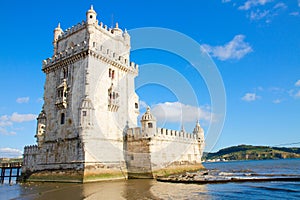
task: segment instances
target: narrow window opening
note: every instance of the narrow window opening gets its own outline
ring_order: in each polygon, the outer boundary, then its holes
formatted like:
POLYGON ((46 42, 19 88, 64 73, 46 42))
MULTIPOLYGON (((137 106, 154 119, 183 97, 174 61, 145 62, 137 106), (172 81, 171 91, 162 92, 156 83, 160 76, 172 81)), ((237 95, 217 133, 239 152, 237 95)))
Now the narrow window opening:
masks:
POLYGON ((115 72, 116 71, 112 70, 112 74, 111 78, 114 79, 115 72))
POLYGON ((153 124, 152 123, 148 123, 148 128, 153 128, 153 124))
POLYGON ((112 74, 111 75, 112 71, 111 68, 110 70, 109 68, 109 78, 111 78, 112 74))
POLYGON ((135 103, 135 109, 138 109, 138 103, 135 103))
POLYGON ((68 76, 68 71, 69 70, 65 69, 63 71, 63 77, 65 80, 68 76))
POLYGON ((65 122, 65 114, 63 112, 61 115, 61 124, 64 124, 65 122))
POLYGON ((94 18, 92 17, 94 16, 90 15, 90 19, 94 18))
POLYGON ((83 111, 83 116, 87 116, 87 111, 83 111))

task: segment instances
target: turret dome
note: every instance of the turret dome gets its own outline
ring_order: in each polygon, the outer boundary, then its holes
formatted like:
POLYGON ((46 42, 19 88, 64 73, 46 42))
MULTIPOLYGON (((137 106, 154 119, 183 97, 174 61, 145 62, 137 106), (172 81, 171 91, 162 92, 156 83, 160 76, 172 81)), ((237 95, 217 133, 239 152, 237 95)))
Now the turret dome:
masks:
POLYGON ((150 111, 150 107, 147 107, 147 110, 142 117, 141 121, 156 121, 156 118, 152 115, 150 111))

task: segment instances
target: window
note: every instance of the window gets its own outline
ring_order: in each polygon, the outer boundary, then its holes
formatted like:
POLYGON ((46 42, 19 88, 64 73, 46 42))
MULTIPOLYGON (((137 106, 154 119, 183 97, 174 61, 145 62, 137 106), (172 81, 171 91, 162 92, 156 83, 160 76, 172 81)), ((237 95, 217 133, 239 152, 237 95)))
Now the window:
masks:
POLYGON ((114 79, 115 71, 113 69, 112 72, 111 78, 114 79))
POLYGON ((65 114, 63 113, 61 113, 61 124, 64 124, 65 122, 65 114))
POLYGON ((135 103, 135 109, 138 109, 138 103, 135 103))
POLYGON ((94 16, 90 15, 90 19, 94 18, 92 17, 94 16))
POLYGON ((83 111, 83 116, 86 116, 87 115, 87 111, 83 111))
POLYGON ((63 77, 65 80, 68 76, 68 69, 66 68, 64 69, 63 70, 63 77))
POLYGON ((152 123, 148 123, 148 128, 153 128, 153 124, 152 123))
POLYGON ((109 78, 114 79, 115 74, 115 70, 109 69, 109 78))

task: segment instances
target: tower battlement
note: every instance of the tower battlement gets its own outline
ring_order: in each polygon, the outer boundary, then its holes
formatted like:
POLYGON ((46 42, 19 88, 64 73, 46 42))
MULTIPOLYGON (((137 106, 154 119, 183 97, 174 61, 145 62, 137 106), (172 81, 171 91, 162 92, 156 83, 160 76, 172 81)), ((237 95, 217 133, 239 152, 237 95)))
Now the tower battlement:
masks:
POLYGON ((135 91, 135 78, 138 74, 138 65, 130 60, 130 35, 124 30, 120 29, 118 23, 112 29, 98 21, 96 12, 92 6, 86 13, 86 20, 63 31, 59 25, 54 29, 53 50, 53 55, 42 62, 42 70, 46 75, 44 90, 44 104, 37 121, 36 137, 38 145, 24 147, 24 164, 21 172, 32 181, 36 180, 40 181, 42 176, 47 181, 87 182, 108 179, 123 179, 130 178, 132 174, 147 174, 147 177, 153 177, 154 170, 158 170, 174 163, 189 163, 194 166, 200 163, 204 145, 204 137, 203 130, 198 122, 193 134, 156 127, 156 118, 151 113, 149 107, 141 120, 141 127, 137 127, 137 121, 139 113, 139 98, 135 91))
POLYGON ((196 134, 194 133, 190 133, 182 131, 173 130, 164 128, 157 128, 155 134, 150 136, 147 132, 141 131, 143 130, 139 127, 135 127, 137 128, 131 128, 127 130, 127 134, 126 135, 128 138, 137 139, 152 137, 157 138, 174 140, 183 141, 197 141, 198 139, 196 134))

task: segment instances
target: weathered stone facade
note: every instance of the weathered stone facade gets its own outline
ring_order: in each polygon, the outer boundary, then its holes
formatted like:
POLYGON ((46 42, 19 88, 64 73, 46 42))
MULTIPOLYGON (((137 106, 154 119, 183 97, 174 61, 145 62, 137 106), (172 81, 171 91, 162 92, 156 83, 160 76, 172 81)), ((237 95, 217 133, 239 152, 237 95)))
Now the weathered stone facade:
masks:
POLYGON ((46 76, 46 80, 44 88, 44 105, 42 111, 37 119, 37 129, 36 133, 37 145, 24 147, 24 165, 22 169, 24 177, 31 180, 81 182, 85 182, 109 179, 135 177, 155 177, 155 172, 170 166, 187 166, 200 164, 204 145, 203 130, 198 123, 193 134, 164 129, 156 128, 156 121, 148 109, 141 120, 142 128, 130 128, 137 127, 137 118, 139 114, 139 99, 135 92, 134 79, 138 74, 138 66, 129 60, 130 54, 130 37, 127 32, 120 29, 116 23, 115 28, 109 29, 97 20, 97 14, 92 8, 86 12, 86 20, 64 31, 58 26, 54 31, 54 53, 52 57, 44 60, 42 69, 46 76))

